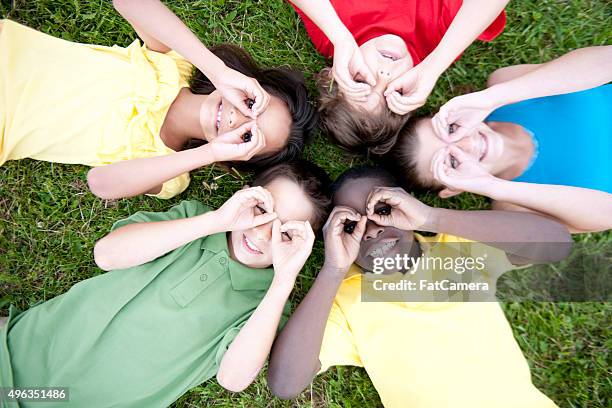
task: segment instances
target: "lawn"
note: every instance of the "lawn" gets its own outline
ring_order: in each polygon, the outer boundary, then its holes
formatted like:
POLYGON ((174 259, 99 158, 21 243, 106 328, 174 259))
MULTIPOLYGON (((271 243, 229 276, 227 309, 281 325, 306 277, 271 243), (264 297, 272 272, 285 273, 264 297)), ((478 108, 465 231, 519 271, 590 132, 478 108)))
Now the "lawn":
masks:
MULTIPOLYGON (((249 175, 225 174, 218 168, 205 168, 193 173, 191 187, 180 196, 168 201, 144 197, 113 201, 100 200, 89 194, 86 183, 86 167, 23 160, 5 164, 0 171, 0 314, 4 316, 10 303, 23 309, 63 293, 77 282, 102 273, 92 260, 93 243, 108 231, 113 221, 142 210, 162 211, 185 199, 198 199, 214 207, 218 206, 248 180, 249 175)), ((612 396, 610 362, 612 308, 609 303, 523 303, 503 305, 516 337, 531 366, 534 383, 562 407, 610 407, 612 396)), ((605 0, 514 0, 508 7, 508 24, 504 33, 491 44, 478 43, 470 47, 459 61, 442 76, 422 113, 432 112, 452 96, 483 88, 487 75, 497 68, 513 64, 542 62, 579 47, 608 44, 612 41, 612 4, 605 0)), ((304 71, 313 90, 312 76, 325 65, 324 59, 317 55, 296 15, 288 4, 281 0, 215 0, 185 1, 175 0, 167 3, 207 44, 227 42, 243 45, 264 65, 290 65, 304 71)), ((288 402, 273 398, 267 387, 264 373, 244 393, 234 394, 224 391, 213 379, 190 391, 176 403, 176 407, 220 406, 266 407, 270 406, 331 407, 380 407, 380 401, 364 370, 340 366, 320 376, 297 400, 288 402)), ((130 26, 117 14, 109 1, 55 0, 1 1, 0 15, 67 40, 108 45, 127 45, 136 37, 130 26)), ((322 165, 334 178, 351 165, 364 161, 330 146, 323 135, 317 135, 304 156, 322 165)), ((295 305, 311 285, 323 258, 322 244, 317 243, 312 256, 299 277, 292 299, 295 305)), ((465 195, 444 201, 428 195, 419 197, 428 203, 451 208, 468 209, 488 209, 489 203, 480 197, 465 195)), ((612 243, 612 232, 576 236, 582 242, 612 243)))

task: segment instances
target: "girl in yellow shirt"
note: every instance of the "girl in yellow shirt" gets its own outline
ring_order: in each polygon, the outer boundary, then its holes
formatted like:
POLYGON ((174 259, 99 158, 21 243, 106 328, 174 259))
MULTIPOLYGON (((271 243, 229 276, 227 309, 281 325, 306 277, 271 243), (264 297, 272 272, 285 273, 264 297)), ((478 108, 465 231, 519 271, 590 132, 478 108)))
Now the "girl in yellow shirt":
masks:
POLYGON ((183 191, 189 183, 188 171, 216 162, 247 168, 266 166, 299 155, 307 135, 314 125, 314 111, 308 102, 303 76, 285 69, 260 69, 245 51, 237 47, 224 45, 208 50, 174 14, 157 0, 134 2, 114 0, 115 7, 132 25, 146 45, 135 41, 126 48, 74 43, 55 38, 8 20, 0 21, 0 163, 23 158, 98 166, 90 171, 88 178, 93 193, 105 198, 120 198, 146 193, 169 198, 183 191))

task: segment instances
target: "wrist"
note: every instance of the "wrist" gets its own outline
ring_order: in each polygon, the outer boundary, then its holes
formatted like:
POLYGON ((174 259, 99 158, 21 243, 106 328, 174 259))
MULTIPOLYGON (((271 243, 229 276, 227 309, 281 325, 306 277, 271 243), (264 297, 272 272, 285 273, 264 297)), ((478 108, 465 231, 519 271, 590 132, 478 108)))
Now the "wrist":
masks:
POLYGON ((213 84, 217 88, 220 81, 225 72, 228 68, 222 60, 211 53, 215 57, 210 59, 212 60, 207 63, 206 70, 200 69, 213 84))
POLYGON ((207 212, 207 213, 200 215, 202 224, 207 225, 209 230, 212 230, 211 234, 219 233, 224 232, 230 232, 229 222, 224 219, 224 214, 218 209, 216 210, 207 212))
POLYGON ((339 279, 340 281, 344 278, 350 267, 351 266, 339 266, 327 261, 325 261, 319 274, 320 275, 326 275, 333 278, 339 279))
POLYGON ((517 99, 512 97, 513 93, 511 89, 508 89, 506 83, 499 83, 501 84, 496 84, 482 91, 481 91, 484 97, 483 99, 488 102, 488 107, 491 111, 506 105, 520 101, 517 99))
POLYGON ((493 200, 502 201, 509 201, 508 193, 508 187, 512 185, 514 182, 506 180, 491 176, 491 180, 487 183, 480 194, 488 197, 493 200))
POLYGON ((198 152, 197 159, 196 159, 199 165, 198 167, 203 166, 209 165, 215 163, 225 161, 215 152, 214 145, 209 142, 193 150, 198 152))
POLYGON ((272 291, 288 298, 295 285, 295 281, 297 276, 290 277, 291 274, 286 273, 286 271, 275 269, 273 279, 269 291, 272 291))
POLYGON ((357 46, 356 41, 350 31, 343 26, 342 27, 330 33, 328 37, 334 46, 334 48, 340 47, 344 47, 348 44, 357 46))
POLYGON ((452 61, 448 61, 440 55, 436 54, 435 50, 425 58, 418 66, 427 74, 432 77, 438 78, 451 65, 452 61))
POLYGON ((443 209, 432 207, 428 207, 430 208, 429 213, 424 222, 418 229, 419 231, 423 231, 436 233, 439 232, 440 219, 442 214, 443 209))

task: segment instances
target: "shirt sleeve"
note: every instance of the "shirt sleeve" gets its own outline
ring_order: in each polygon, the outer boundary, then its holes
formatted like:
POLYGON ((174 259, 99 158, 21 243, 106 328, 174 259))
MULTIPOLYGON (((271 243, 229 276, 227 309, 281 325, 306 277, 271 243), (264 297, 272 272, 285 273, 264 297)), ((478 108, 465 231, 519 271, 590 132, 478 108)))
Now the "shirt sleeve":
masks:
POLYGON ((211 208, 195 200, 191 200, 187 201, 183 201, 176 205, 166 212, 154 212, 140 211, 124 219, 116 221, 111 228, 112 231, 129 224, 147 222, 154 222, 172 220, 192 217, 211 211, 211 208))
POLYGON ((347 320, 339 305, 334 301, 327 322, 321 348, 319 355, 319 359, 321 366, 319 373, 326 371, 329 367, 337 365, 344 365, 363 366, 355 345, 354 337, 347 320))
POLYGON ((177 67, 179 74, 181 87, 189 87, 189 81, 193 73, 194 66, 190 62, 175 51, 171 50, 164 55, 166 55, 173 59, 177 67))
POLYGON ((162 199, 168 199, 172 198, 186 190, 190 182, 190 178, 189 173, 184 173, 176 177, 163 183, 162 188, 160 192, 156 194, 147 194, 150 196, 156 197, 162 199))

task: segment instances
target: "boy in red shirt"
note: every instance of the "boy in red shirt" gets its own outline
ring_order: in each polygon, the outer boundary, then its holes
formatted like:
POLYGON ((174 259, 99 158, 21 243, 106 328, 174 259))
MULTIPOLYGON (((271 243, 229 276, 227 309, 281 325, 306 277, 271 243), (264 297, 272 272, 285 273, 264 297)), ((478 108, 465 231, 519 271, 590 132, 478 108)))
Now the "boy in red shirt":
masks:
POLYGON ((506 18, 504 10, 507 0, 291 0, 302 19, 313 44, 322 55, 333 58, 333 67, 324 69, 319 75, 320 105, 322 128, 339 144, 347 149, 363 153, 384 154, 393 145, 399 129, 405 121, 407 113, 423 105, 439 77, 476 38, 490 42, 503 31, 506 18))

